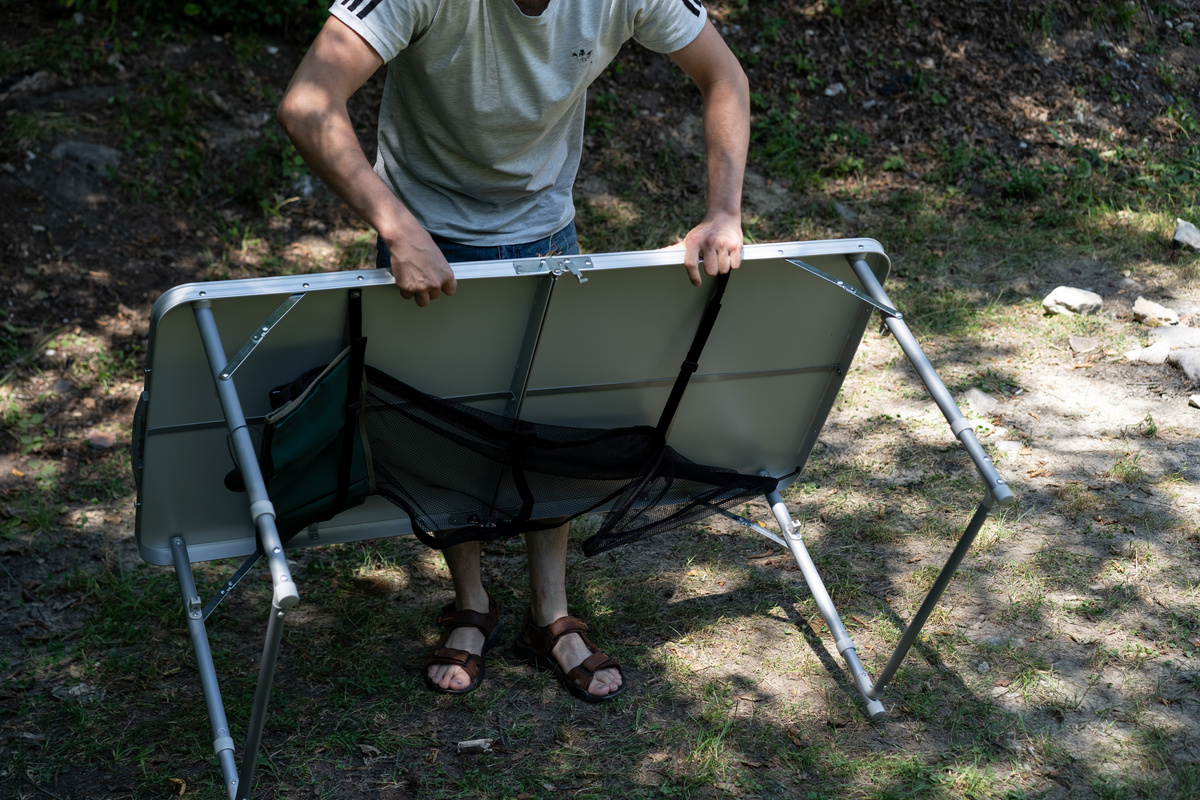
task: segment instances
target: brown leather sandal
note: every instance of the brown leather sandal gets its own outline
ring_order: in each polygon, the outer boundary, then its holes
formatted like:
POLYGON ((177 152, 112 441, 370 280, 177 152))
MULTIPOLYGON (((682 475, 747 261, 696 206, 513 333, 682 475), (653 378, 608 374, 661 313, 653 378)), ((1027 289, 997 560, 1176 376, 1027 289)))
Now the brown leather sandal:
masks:
POLYGON ((453 601, 443 608, 437 619, 437 624, 446 628, 436 648, 431 652, 424 664, 426 685, 435 692, 454 695, 466 694, 475 690, 481 683, 484 672, 484 663, 482 655, 476 655, 464 650, 446 647, 446 642, 453 630, 462 627, 476 627, 483 633, 485 640, 482 651, 483 655, 501 639, 500 611, 489 593, 489 609, 486 614, 469 610, 457 610, 453 601), (429 678, 428 668, 433 665, 455 665, 461 667, 471 679, 470 685, 462 689, 443 688, 429 678))
POLYGON ((514 642, 514 652, 519 657, 537 668, 552 671, 563 686, 575 697, 591 704, 611 701, 624 692, 627 686, 619 663, 600 651, 586 636, 587 625, 573 616, 564 616, 543 627, 535 626, 527 610, 521 632, 514 642), (553 648, 559 639, 571 633, 577 633, 591 652, 590 656, 569 672, 565 672, 553 655, 553 648), (622 673, 622 684, 616 691, 606 695, 593 695, 588 690, 597 671, 609 668, 615 668, 622 673))

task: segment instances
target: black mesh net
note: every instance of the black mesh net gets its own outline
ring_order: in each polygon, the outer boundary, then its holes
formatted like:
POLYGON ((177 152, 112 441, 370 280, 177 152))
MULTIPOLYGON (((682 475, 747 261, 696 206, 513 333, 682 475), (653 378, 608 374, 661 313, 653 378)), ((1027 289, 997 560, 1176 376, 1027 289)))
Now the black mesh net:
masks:
POLYGON ((466 541, 496 539, 548 528, 603 507, 606 511, 598 531, 583 543, 588 556, 700 519, 776 489, 776 479, 696 464, 667 447, 660 431, 650 426, 603 429, 572 428, 510 419, 446 399, 430 396, 376 369, 367 366, 368 389, 363 411, 378 493, 408 513, 418 539, 437 549, 466 541))

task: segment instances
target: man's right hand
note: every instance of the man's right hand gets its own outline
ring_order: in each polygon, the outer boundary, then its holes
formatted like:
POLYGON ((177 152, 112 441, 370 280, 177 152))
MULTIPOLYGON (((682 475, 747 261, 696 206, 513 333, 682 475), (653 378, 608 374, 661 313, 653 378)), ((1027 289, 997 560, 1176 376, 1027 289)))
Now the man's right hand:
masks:
POLYGON ((455 294, 457 283, 452 268, 427 232, 420 229, 419 233, 389 242, 385 239, 391 261, 391 270, 396 284, 405 300, 414 299, 419 307, 424 307, 442 294, 449 296, 455 294))

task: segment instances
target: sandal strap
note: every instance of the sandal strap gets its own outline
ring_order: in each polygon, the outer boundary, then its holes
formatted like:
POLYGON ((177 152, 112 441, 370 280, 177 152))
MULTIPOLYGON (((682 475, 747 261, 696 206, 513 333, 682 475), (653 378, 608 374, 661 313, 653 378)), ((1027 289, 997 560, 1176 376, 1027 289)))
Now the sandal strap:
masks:
POLYGON ((452 648, 438 647, 427 658, 425 662, 425 668, 438 664, 455 665, 463 669, 473 681, 478 674, 483 664, 481 657, 464 650, 452 648))
POLYGON ((545 626, 539 626, 533 623, 532 618, 527 611, 523 627, 523 636, 532 648, 548 658, 553 658, 552 651, 554 646, 560 638, 571 633, 578 633, 582 638, 588 626, 577 618, 568 615, 557 619, 545 626))
POLYGON ((588 691, 593 680, 595 673, 601 669, 610 668, 620 669, 620 664, 602 652, 595 652, 567 674, 567 679, 584 691, 588 691))
POLYGON ((443 607, 437 618, 436 624, 447 629, 442 637, 443 643, 453 629, 464 627, 474 627, 480 630, 486 638, 490 636, 499 621, 500 611, 492 596, 488 593, 489 610, 485 613, 467 609, 457 610, 454 601, 443 607))

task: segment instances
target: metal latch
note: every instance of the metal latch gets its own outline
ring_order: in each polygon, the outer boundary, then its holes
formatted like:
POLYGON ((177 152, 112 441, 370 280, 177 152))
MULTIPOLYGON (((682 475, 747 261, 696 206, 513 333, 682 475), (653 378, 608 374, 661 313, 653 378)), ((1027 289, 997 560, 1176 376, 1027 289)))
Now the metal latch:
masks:
POLYGON ((566 272, 573 274, 581 284, 587 282, 588 278, 584 277, 581 270, 594 268, 593 261, 587 257, 559 257, 548 256, 536 259, 517 261, 513 262, 515 271, 519 274, 533 274, 543 272, 547 272, 557 277, 566 272))

